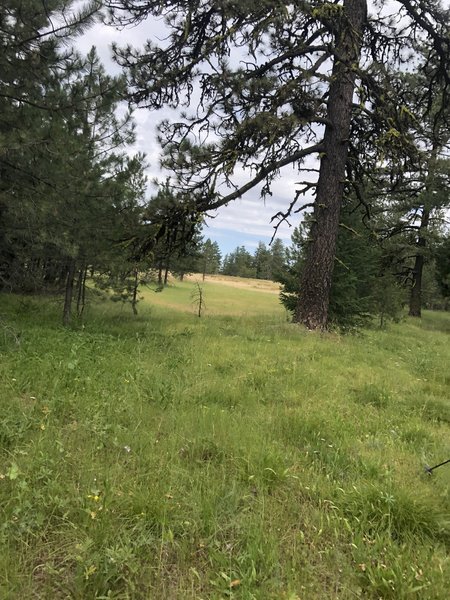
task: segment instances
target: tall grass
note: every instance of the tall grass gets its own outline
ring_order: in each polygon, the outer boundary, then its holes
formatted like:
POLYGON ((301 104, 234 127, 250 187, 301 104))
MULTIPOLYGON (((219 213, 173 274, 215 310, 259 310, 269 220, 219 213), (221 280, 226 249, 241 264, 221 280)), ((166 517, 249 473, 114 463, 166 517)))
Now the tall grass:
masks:
POLYGON ((66 330, 58 325, 58 306, 46 300, 3 297, 0 312, 8 327, 0 338, 1 355, 0 492, 1 512, 0 597, 9 598, 300 599, 392 598, 445 599, 450 588, 449 468, 443 467, 430 477, 423 472, 423 464, 439 462, 450 455, 448 315, 426 313, 421 323, 406 321, 383 331, 367 331, 356 337, 310 334, 287 323, 274 295, 207 284, 204 298, 215 308, 199 320, 191 304, 189 283, 159 293, 146 292, 138 318, 107 302, 91 306, 86 323, 66 330))

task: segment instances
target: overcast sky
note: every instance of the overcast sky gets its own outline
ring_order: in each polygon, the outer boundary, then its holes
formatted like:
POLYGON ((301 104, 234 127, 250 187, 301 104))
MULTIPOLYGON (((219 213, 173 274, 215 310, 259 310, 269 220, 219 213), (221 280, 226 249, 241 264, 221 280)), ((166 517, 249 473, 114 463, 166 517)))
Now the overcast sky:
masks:
MULTIPOLYGON (((228 253, 239 245, 244 245, 252 252, 260 240, 268 244, 272 238, 273 226, 270 222, 272 216, 280 210, 285 210, 294 197, 297 182, 305 178, 292 167, 285 167, 282 172, 282 176, 272 185, 273 197, 267 197, 265 203, 260 197, 258 187, 251 190, 242 198, 234 201, 219 210, 213 219, 209 219, 204 231, 205 236, 217 241, 223 253, 228 253)), ((152 19, 148 19, 137 27, 120 31, 99 23, 90 28, 77 42, 77 47, 83 53, 87 53, 94 45, 108 73, 119 73, 120 70, 111 59, 111 45, 114 40, 122 47, 129 43, 137 48, 141 48, 147 39, 157 41, 164 26, 161 22, 152 19)), ((147 173, 150 182, 154 177, 165 178, 159 167, 159 158, 160 148, 156 140, 156 126, 168 114, 165 110, 155 111, 140 109, 134 112, 137 129, 137 143, 132 150, 145 152, 149 166, 147 173)), ((293 227, 299 223, 300 217, 296 216, 290 220, 291 228, 285 223, 280 226, 277 236, 289 245, 293 227)), ((155 192, 155 188, 149 186, 149 195, 155 192)), ((243 173, 242 182, 248 180, 243 173)))
MULTIPOLYGON (((255 248, 259 240, 269 243, 273 233, 273 227, 270 221, 271 217, 280 210, 285 210, 294 197, 297 181, 306 178, 291 167, 285 167, 280 178, 272 184, 273 196, 267 198, 265 202, 260 197, 258 187, 251 190, 242 198, 234 201, 219 210, 214 219, 208 221, 208 226, 204 231, 205 236, 217 241, 223 252, 228 253, 239 245, 244 245, 251 251, 255 248)), ((150 18, 137 27, 119 31, 99 23, 90 28, 77 42, 77 46, 81 52, 87 53, 94 44, 107 71, 113 73, 121 72, 111 59, 111 45, 114 40, 120 47, 128 44, 141 49, 147 39, 157 42, 163 36, 164 24, 160 21, 150 18)), ((149 164, 147 174, 150 182, 154 177, 165 178, 159 167, 159 158, 160 148, 156 140, 156 128, 159 122, 171 114, 164 110, 150 112, 147 108, 134 111, 134 116, 137 126, 137 142, 134 149, 145 153, 149 164)), ((278 231, 277 236, 289 245, 292 229, 287 224, 283 224, 278 231)), ((296 214, 291 221, 292 227, 299 223, 300 217, 296 214)), ((395 2, 385 2, 385 9, 391 9, 395 2)), ((156 190, 150 186, 149 196, 156 190)), ((246 181, 245 174, 242 174, 242 182, 246 181)))

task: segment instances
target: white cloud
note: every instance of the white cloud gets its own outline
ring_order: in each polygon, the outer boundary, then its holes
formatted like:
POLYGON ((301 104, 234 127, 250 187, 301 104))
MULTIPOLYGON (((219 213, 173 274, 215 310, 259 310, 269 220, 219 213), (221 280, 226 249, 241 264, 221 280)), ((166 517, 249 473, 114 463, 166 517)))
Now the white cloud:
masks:
MULTIPOLYGON (((306 179, 311 180, 316 176, 312 173, 300 174, 292 168, 285 168, 278 179, 272 186, 273 196, 267 198, 265 202, 259 197, 259 188, 252 189, 243 199, 234 201, 219 211, 216 218, 208 220, 209 229, 213 230, 217 238, 225 237, 223 231, 230 231, 242 235, 243 240, 247 234, 266 238, 271 238, 274 226, 270 222, 271 217, 280 210, 285 211, 294 197, 299 181, 306 179)), ((120 30, 98 23, 77 41, 77 47, 82 53, 87 53, 92 45, 96 46, 100 57, 108 72, 116 74, 121 71, 113 60, 111 46, 113 41, 122 46, 129 44, 140 49, 148 39, 163 43, 165 25, 161 20, 148 19, 136 27, 120 30)), ((145 152, 149 164, 148 175, 150 180, 155 177, 165 178, 159 167, 160 148, 156 141, 156 126, 164 118, 173 118, 176 112, 167 110, 152 112, 145 110, 135 110, 134 116, 137 127, 137 139, 134 151, 145 152)), ((284 240, 289 240, 293 229, 284 223, 279 227, 278 236, 284 240)), ((249 180, 249 173, 237 170, 235 174, 236 183, 241 185, 249 180)), ((388 0, 384 5, 384 10, 394 11, 398 4, 388 0)), ((308 168, 316 168, 317 162, 311 157, 305 162, 308 168)), ((295 215, 289 220, 295 227, 300 221, 300 215, 295 215)), ((299 205, 312 200, 310 191, 308 196, 299 199, 299 205)), ((449 1, 445 0, 444 4, 448 7, 449 1)), ((253 242, 244 242, 250 246, 253 242)))
MULTIPOLYGON (((265 201, 260 198, 260 186, 252 190, 243 198, 232 202, 218 211, 216 218, 208 220, 208 227, 217 238, 224 237, 226 231, 232 232, 238 237, 249 235, 270 239, 274 231, 271 217, 280 210, 285 210, 295 195, 296 184, 302 177, 293 169, 288 167, 283 170, 280 177, 273 185, 273 197, 267 197, 265 201)), ((148 19, 137 27, 120 30, 97 23, 86 32, 77 42, 77 48, 83 53, 87 53, 94 44, 102 62, 110 74, 118 74, 121 70, 112 59, 112 43, 116 42, 120 47, 130 44, 136 48, 142 48, 147 39, 152 39, 158 42, 164 38, 164 24, 160 21, 148 19)), ((165 118, 175 119, 177 112, 172 110, 151 111, 144 109, 134 110, 134 118, 136 122, 136 142, 130 153, 139 151, 146 154, 149 167, 146 172, 150 183, 154 178, 164 179, 165 175, 160 168, 160 148, 156 140, 157 125, 165 118)), ((246 183, 251 176, 250 172, 237 169, 235 173, 235 181, 238 186, 246 183)), ((279 228, 277 236, 284 240, 290 240, 292 229, 284 222, 279 228)), ((297 214, 289 221, 295 225, 300 221, 297 214)), ((154 189, 149 187, 149 195, 154 194, 154 189)), ((251 245, 255 241, 242 243, 251 245)))

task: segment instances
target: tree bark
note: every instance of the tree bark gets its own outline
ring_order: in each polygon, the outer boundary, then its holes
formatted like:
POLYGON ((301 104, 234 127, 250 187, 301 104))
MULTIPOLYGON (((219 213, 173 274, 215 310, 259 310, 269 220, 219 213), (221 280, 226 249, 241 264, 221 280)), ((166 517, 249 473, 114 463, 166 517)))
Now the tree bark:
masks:
POLYGON ((77 316, 81 319, 84 311, 85 305, 86 280, 87 276, 87 268, 83 267, 79 272, 79 276, 77 284, 78 288, 77 292, 77 316))
POLYGON ((422 213, 417 242, 417 253, 415 258, 415 262, 412 274, 412 286, 409 305, 409 316, 420 318, 422 305, 422 288, 423 270, 425 263, 425 253, 427 245, 427 232, 429 224, 431 210, 433 206, 431 201, 434 184, 437 157, 439 149, 439 145, 435 139, 428 163, 428 174, 426 182, 425 195, 425 201, 422 209, 422 213))
POLYGON ((415 262, 412 274, 413 279, 409 306, 409 316, 421 318, 422 296, 422 284, 423 270, 425 262, 424 252, 426 248, 426 234, 428 227, 430 215, 430 211, 425 207, 423 208, 417 243, 417 253, 415 258, 415 262))
POLYGON ((338 27, 335 54, 327 108, 328 123, 325 128, 324 137, 324 152, 321 158, 314 210, 314 216, 305 263, 300 283, 300 294, 295 314, 294 321, 304 324, 309 329, 325 329, 327 325, 330 294, 341 205, 344 191, 346 168, 356 74, 354 66, 359 64, 362 40, 367 17, 367 0, 344 0, 343 11, 338 27))
POLYGON ((69 326, 71 319, 71 315, 73 292, 74 287, 75 269, 75 261, 71 259, 68 264, 65 288, 65 295, 63 311, 63 326, 69 326))
POLYGON ((137 266, 134 270, 133 295, 132 293, 132 306, 133 314, 136 315, 138 314, 137 307, 137 296, 139 284, 139 272, 137 266))

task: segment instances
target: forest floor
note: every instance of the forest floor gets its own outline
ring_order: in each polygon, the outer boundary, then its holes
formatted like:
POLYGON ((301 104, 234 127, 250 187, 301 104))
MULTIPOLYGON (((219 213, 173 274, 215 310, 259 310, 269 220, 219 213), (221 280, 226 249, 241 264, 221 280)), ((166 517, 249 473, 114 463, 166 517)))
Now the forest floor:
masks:
POLYGON ((88 306, 84 321, 66 329, 59 325, 61 306, 55 300, 7 295, 0 296, 0 541, 0 598, 72 599, 247 600, 447 599, 450 586, 450 464, 428 475, 423 468, 450 458, 450 314, 425 312, 422 320, 406 319, 383 330, 374 327, 352 336, 311 333, 289 323, 276 295, 210 280, 202 284, 206 306, 202 318, 197 318, 193 282, 174 283, 161 293, 146 289, 136 318, 128 307, 97 299, 88 306))

